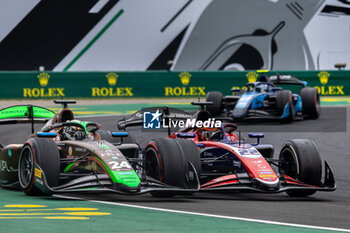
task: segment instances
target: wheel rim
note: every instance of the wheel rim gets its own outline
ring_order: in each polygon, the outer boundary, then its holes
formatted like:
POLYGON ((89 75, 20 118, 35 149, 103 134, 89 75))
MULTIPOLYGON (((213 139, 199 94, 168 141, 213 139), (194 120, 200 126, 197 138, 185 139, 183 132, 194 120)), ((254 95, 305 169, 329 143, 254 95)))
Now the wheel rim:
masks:
POLYGON ((28 187, 32 179, 34 167, 33 156, 31 149, 29 147, 25 147, 22 152, 21 155, 19 169, 19 176, 21 185, 25 188, 28 187))
POLYGON ((153 178, 157 180, 159 180, 161 179, 160 172, 160 168, 159 164, 158 155, 157 151, 152 147, 150 147, 146 149, 146 150, 144 158, 145 161, 144 170, 145 175, 153 178))
POLYGON ((285 175, 297 179, 297 169, 294 158, 293 153, 293 151, 288 148, 286 148, 282 151, 281 156, 281 158, 280 158, 282 162, 280 167, 281 167, 285 175))

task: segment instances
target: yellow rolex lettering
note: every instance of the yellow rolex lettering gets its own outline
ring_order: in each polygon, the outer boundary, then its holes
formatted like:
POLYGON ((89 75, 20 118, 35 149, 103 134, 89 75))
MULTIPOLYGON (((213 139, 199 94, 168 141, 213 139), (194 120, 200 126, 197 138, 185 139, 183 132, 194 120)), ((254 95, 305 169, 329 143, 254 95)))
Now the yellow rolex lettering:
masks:
POLYGON ((173 90, 175 96, 180 96, 182 93, 181 88, 179 87, 175 87, 173 90))
POLYGON ((40 88, 40 97, 46 97, 47 95, 45 93, 45 89, 44 88, 40 88))
POLYGON ((337 93, 341 95, 344 95, 345 94, 343 90, 344 86, 336 86, 337 90, 337 93))
POLYGON ((92 90, 92 96, 100 96, 100 92, 99 88, 97 88, 93 87, 92 90))
POLYGON ((91 89, 91 96, 103 97, 107 97, 107 96, 111 97, 118 96, 133 96, 132 89, 131 87, 119 87, 115 88, 111 87, 105 87, 99 88, 95 87, 91 89))
POLYGON ((40 95, 40 90, 38 88, 34 88, 33 90, 32 88, 32 96, 35 97, 39 97, 40 95))
POLYGON ((182 87, 181 90, 180 95, 185 96, 189 95, 186 93, 187 88, 186 87, 182 87))
POLYGON ((345 94, 343 88, 345 87, 343 86, 315 86, 315 88, 319 91, 317 92, 321 95, 343 95, 345 94))
POLYGON ((193 95, 197 95, 197 87, 190 87, 190 95, 192 96, 193 95))
POLYGON ((328 95, 328 93, 329 95, 328 90, 326 90, 325 86, 322 86, 321 89, 321 93, 324 95, 328 95))
POLYGON ((165 87, 165 96, 170 96, 168 95, 173 96, 173 89, 170 87, 165 87))
POLYGON ((23 88, 23 97, 32 97, 31 90, 30 88, 23 88))
POLYGON ((132 89, 131 87, 127 87, 125 88, 126 96, 133 96, 132 89))
POLYGON ((329 91, 329 95, 333 95, 337 93, 335 92, 336 90, 336 86, 329 86, 328 91, 329 91))
POLYGON ((107 88, 104 87, 100 89, 101 96, 105 97, 108 96, 109 93, 107 88))
POLYGON ((114 93, 114 89, 111 87, 109 87, 109 96, 117 96, 117 93, 114 93))
POLYGON ((205 96, 206 95, 205 91, 205 87, 198 87, 198 95, 201 96, 205 96))
POLYGON ((56 88, 57 94, 58 92, 57 96, 63 96, 64 97, 65 96, 64 92, 64 88, 56 88))
POLYGON ((117 96, 124 96, 124 88, 117 88, 117 96))
POLYGON ((48 96, 51 97, 56 96, 56 88, 49 88, 48 91, 48 96))
POLYGON ((205 87, 165 87, 165 96, 205 96, 205 87))

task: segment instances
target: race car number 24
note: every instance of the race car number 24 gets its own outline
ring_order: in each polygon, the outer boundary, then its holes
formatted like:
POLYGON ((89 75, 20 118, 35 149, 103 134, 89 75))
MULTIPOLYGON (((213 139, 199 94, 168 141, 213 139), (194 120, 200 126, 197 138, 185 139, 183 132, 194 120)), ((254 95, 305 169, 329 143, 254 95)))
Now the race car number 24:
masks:
POLYGON ((112 165, 111 169, 113 170, 117 170, 123 168, 131 168, 131 165, 126 161, 119 162, 115 161, 110 161, 109 164, 112 165))

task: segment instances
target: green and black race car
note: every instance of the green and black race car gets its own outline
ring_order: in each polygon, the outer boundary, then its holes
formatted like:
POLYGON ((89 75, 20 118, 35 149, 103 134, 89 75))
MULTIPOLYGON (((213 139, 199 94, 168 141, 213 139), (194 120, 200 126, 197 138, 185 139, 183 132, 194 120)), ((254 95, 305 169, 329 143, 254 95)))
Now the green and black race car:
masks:
POLYGON ((57 114, 46 108, 30 105, 11 106, 0 110, 0 124, 7 124, 28 123, 32 124, 32 133, 24 144, 10 144, 0 150, 0 187, 19 187, 28 195, 50 195, 54 193, 73 192, 95 192, 108 191, 123 194, 140 194, 148 192, 155 196, 171 196, 177 194, 189 194, 199 190, 198 176, 194 164, 185 158, 185 153, 197 148, 193 142, 183 139, 173 139, 163 138, 150 141, 145 148, 141 149, 125 131, 119 132, 101 131, 99 123, 75 120, 72 112, 67 105, 76 101, 60 100, 54 103, 63 104, 63 108, 57 114), (39 132, 34 132, 34 126, 36 122, 46 123, 39 132), (148 153, 149 150, 153 150, 157 148, 157 153, 148 153))

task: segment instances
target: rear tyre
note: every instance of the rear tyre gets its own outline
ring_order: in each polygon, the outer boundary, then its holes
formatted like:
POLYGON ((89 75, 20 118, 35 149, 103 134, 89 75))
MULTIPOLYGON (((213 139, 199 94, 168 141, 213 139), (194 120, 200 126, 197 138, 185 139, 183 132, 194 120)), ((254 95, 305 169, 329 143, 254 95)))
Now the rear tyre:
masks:
MULTIPOLYGON (((279 169, 281 173, 283 173, 288 176, 306 184, 310 185, 321 186, 321 180, 322 168, 321 159, 316 147, 313 141, 306 139, 295 139, 293 140, 289 140, 285 142, 282 148, 279 157, 280 161, 281 160, 279 169)), ((291 190, 286 192, 289 196, 298 197, 302 197, 311 195, 315 193, 315 190, 291 190)))
POLYGON ((313 119, 317 119, 320 115, 320 110, 321 112, 320 105, 320 98, 318 92, 316 88, 308 87, 306 88, 301 89, 300 94, 302 101, 302 111, 304 116, 305 114, 307 118, 313 119))
MULTIPOLYGON (((38 188, 34 185, 35 177, 35 163, 37 163, 43 171, 44 173, 49 187, 54 187, 58 186, 59 182, 60 164, 60 159, 59 152, 57 146, 53 140, 42 138, 30 138, 24 145, 20 153, 19 160, 18 170, 19 178, 19 182, 22 189, 27 195, 34 196, 48 196, 52 193, 45 193, 38 188)), ((39 175, 43 177, 43 174, 39 175)))
POLYGON ((278 113, 281 117, 285 114, 285 107, 287 103, 288 105, 288 109, 286 110, 290 112, 289 113, 286 117, 280 119, 281 123, 289 123, 293 121, 294 117, 294 107, 292 99, 292 92, 289 90, 283 90, 277 93, 276 102, 276 109, 278 113))
POLYGON ((211 114, 211 118, 212 117, 219 115, 222 112, 223 108, 223 96, 221 92, 217 92, 215 91, 213 92, 208 92, 206 97, 206 101, 209 102, 213 102, 213 105, 210 105, 206 106, 207 111, 211 114))
MULTIPOLYGON (((189 152, 194 150, 194 146, 191 141, 185 142, 184 143, 185 139, 157 138, 159 139, 153 139, 149 141, 145 148, 144 155, 145 164, 144 167, 144 171, 145 175, 171 186, 182 187, 186 187, 186 175, 189 169, 188 161, 192 162, 195 168, 199 169, 200 165, 197 160, 193 157, 188 158, 185 156, 189 152)), ((175 194, 168 192, 151 192, 151 196, 162 197, 170 197, 175 194)), ((199 155, 197 149, 197 153, 199 157, 199 155)))

